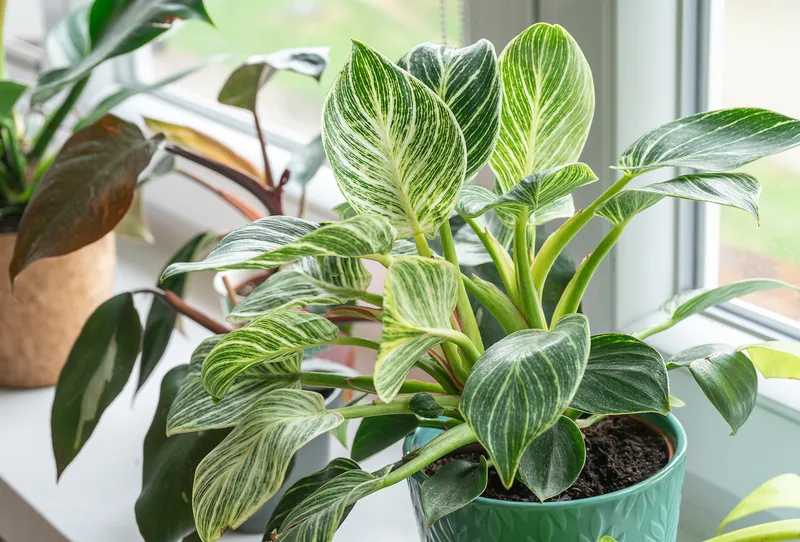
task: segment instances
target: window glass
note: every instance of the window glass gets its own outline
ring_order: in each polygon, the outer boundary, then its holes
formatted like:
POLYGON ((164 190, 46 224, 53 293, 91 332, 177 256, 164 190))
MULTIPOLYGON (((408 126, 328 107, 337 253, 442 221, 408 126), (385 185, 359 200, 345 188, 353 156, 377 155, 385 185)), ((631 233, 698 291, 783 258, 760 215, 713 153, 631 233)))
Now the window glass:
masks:
POLYGON ((260 94, 259 105, 265 130, 278 132, 300 140, 307 140, 318 134, 322 100, 334 77, 349 55, 351 37, 366 42, 393 60, 398 59, 411 47, 425 41, 442 42, 444 38, 450 46, 462 43, 462 0, 205 0, 216 28, 192 20, 153 47, 151 58, 140 71, 139 77, 153 82, 197 62, 200 58, 231 52, 235 58, 203 70, 183 80, 179 87, 208 100, 215 100, 221 85, 232 68, 247 55, 266 53, 281 49, 311 46, 331 46, 331 62, 321 82, 291 73, 281 73, 274 77, 260 94))

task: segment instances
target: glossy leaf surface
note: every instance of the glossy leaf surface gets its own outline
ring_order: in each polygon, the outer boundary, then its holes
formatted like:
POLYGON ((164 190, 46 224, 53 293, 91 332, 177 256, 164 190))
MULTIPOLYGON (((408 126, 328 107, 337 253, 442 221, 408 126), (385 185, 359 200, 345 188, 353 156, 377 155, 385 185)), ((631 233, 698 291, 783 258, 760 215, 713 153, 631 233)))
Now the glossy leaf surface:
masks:
POLYGON ((442 466, 434 475, 423 482, 420 489, 420 499, 427 522, 429 526, 436 522, 445 516, 465 506, 476 499, 485 491, 488 481, 488 466, 485 458, 481 456, 478 463, 460 460, 451 461, 442 466))
POLYGON ((791 508, 800 509, 800 476, 796 474, 783 474, 768 480, 747 496, 733 509, 719 525, 719 533, 730 523, 759 512, 780 508, 791 508))
POLYGON ((361 422, 354 438, 351 450, 351 458, 356 461, 362 461, 398 442, 418 427, 418 420, 416 416, 409 414, 399 414, 364 418, 361 422))
POLYGON ((522 457, 519 468, 519 475, 526 486, 543 502, 564 492, 576 481, 584 466, 586 455, 585 445, 582 433, 574 421, 562 415, 557 422, 529 445, 522 457))

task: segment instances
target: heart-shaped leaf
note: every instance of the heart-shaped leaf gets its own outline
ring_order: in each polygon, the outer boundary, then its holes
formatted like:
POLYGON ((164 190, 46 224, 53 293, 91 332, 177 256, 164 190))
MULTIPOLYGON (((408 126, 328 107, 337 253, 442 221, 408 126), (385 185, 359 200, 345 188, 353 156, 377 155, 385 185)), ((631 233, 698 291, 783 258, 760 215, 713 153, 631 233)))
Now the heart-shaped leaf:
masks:
POLYGON ((735 434, 748 418, 753 410, 757 398, 758 384, 755 367, 747 356, 726 345, 720 344, 709 344, 686 349, 670 359, 668 363, 669 368, 684 367, 688 369, 708 399, 730 426, 735 434))
POLYGON ((328 257, 321 259, 306 256, 271 276, 250 293, 240 304, 236 306, 228 317, 229 321, 238 322, 247 321, 266 313, 276 310, 313 305, 336 305, 361 297, 366 291, 371 281, 371 275, 357 258, 328 257))
POLYGON ((276 389, 300 389, 300 369, 301 355, 288 356, 284 361, 254 365, 238 376, 229 390, 221 400, 215 402, 203 386, 201 369, 204 361, 213 348, 224 337, 219 335, 204 340, 194 352, 185 378, 170 408, 166 426, 166 434, 171 435, 231 427, 238 424, 252 405, 261 397, 276 389))
POLYGON ((59 377, 51 414, 51 426, 53 450, 59 477, 86 443, 107 407, 118 395, 128 381, 140 349, 142 328, 131 293, 122 293, 105 302, 90 316, 73 346, 66 363, 59 377))
POLYGON ((128 53, 150 42, 168 30, 176 20, 187 19, 196 19, 212 23, 201 0, 96 0, 92 5, 89 15, 89 34, 91 46, 89 51, 66 68, 55 71, 48 72, 41 78, 32 98, 33 103, 43 103, 57 94, 61 89, 86 77, 101 63, 111 58, 128 53))
POLYGON ((308 442, 342 423, 343 419, 339 413, 326 411, 323 397, 316 393, 300 390, 277 390, 266 395, 253 405, 241 422, 197 467, 192 498, 196 526, 200 537, 206 542, 218 541, 227 527, 236 528, 246 520, 279 490, 294 454, 308 442))
POLYGON ((719 525, 719 534, 730 523, 759 512, 780 508, 791 508, 800 509, 800 477, 796 474, 783 474, 768 480, 747 496, 733 509, 719 525))
POLYGON ((180 365, 170 370, 162 380, 159 400, 153 420, 144 440, 143 461, 143 479, 142 490, 135 504, 136 521, 145 542, 176 542, 196 532, 191 505, 187 497, 192 492, 195 470, 202 459, 225 438, 228 432, 224 430, 178 435, 166 438, 167 413, 187 373, 188 365, 180 365))
POLYGON ((739 351, 746 352, 759 372, 766 378, 777 378, 800 379, 800 344, 792 341, 771 341, 740 347, 739 351))
POLYGON ((325 484, 304 500, 288 514, 277 533, 280 542, 330 542, 346 513, 358 500, 378 490, 383 479, 361 470, 350 470, 339 475, 325 484))
POLYGON ((466 142, 467 157, 466 178, 472 179, 488 161, 495 147, 500 128, 501 82, 494 46, 487 40, 483 39, 472 45, 461 48, 452 48, 445 45, 423 43, 410 50, 397 64, 406 70, 435 92, 448 106, 454 114, 466 142))
POLYGON ((271 216, 241 226, 222 239, 206 259, 200 262, 174 264, 168 267, 162 276, 162 280, 179 273, 207 270, 246 269, 264 269, 276 267, 307 256, 329 256, 358 257, 371 254, 387 254, 395 243, 395 232, 383 217, 359 215, 345 221, 320 224, 288 216, 271 216))
POLYGON ((450 318, 456 304, 458 273, 454 266, 445 261, 416 257, 404 257, 394 261, 388 269, 384 289, 384 305, 383 328, 380 347, 375 366, 375 384, 378 396, 387 403, 397 394, 407 373, 428 350, 441 343, 453 332, 450 326, 450 318))
POLYGON ((351 452, 351 458, 356 461, 362 461, 383 450, 401 440, 418 427, 419 423, 416 416, 409 414, 391 415, 365 418, 361 421, 353 441, 351 452))
POLYGON ((569 406, 584 374, 590 350, 589 322, 582 314, 572 314, 560 319, 552 331, 528 330, 516 332, 488 348, 474 366, 464 389, 461 409, 469 425, 490 455, 504 485, 507 489, 512 485, 521 457, 532 441, 556 423, 564 410, 569 406))
POLYGON ((244 327, 229 333, 219 341, 206 358, 202 366, 202 379, 204 387, 216 398, 221 398, 227 393, 236 377, 248 369, 258 364, 282 362, 302 356, 301 350, 324 345, 338 337, 339 330, 336 325, 324 318, 308 312, 282 311, 275 311, 259 318, 244 327))
POLYGON ((543 502, 558 495, 569 488, 578 478, 584 466, 586 455, 585 445, 582 433, 574 421, 562 415, 556 423, 531 443, 525 451, 519 464, 519 474, 524 484, 543 502))
MULTIPOLYGON (((290 181, 301 185, 305 185, 313 179, 319 169, 325 161, 325 153, 321 136, 318 136, 293 154, 286 167, 290 172, 290 181)), ((342 216, 342 220, 350 217, 342 216)))
POLYGON ((783 151, 800 144, 800 121, 768 110, 755 108, 732 108, 696 114, 668 123, 643 135, 618 158, 618 168, 628 172, 640 172, 665 167, 682 167, 710 171, 726 171, 738 168, 757 159, 783 151))
POLYGON ((378 214, 388 218, 402 239, 420 232, 431 238, 442 223, 449 218, 465 180, 466 162, 465 142, 453 113, 439 97, 415 78, 361 42, 354 41, 351 57, 333 84, 324 105, 322 134, 327 156, 340 189, 354 209, 360 213, 378 214))
POLYGON ((505 193, 496 194, 482 187, 474 185, 467 186, 463 189, 457 208, 458 213, 466 217, 477 217, 492 209, 502 208, 511 211, 516 215, 522 209, 527 208, 534 212, 565 198, 571 194, 578 187, 595 182, 598 178, 589 167, 582 163, 574 163, 537 172, 523 179, 505 193))
POLYGON ((595 105, 593 81, 589 65, 575 40, 561 26, 539 23, 530 27, 511 41, 500 56, 499 63, 503 86, 503 97, 500 136, 490 162, 503 192, 507 192, 516 184, 533 173, 576 161, 580 155, 589 132, 595 105))
POLYGON ((326 483, 343 473, 355 470, 360 470, 358 463, 346 458, 335 458, 323 469, 299 480, 284 493, 273 512, 265 532, 265 539, 268 540, 272 533, 277 531, 288 514, 308 497, 313 494, 326 483))
POLYGON ((669 381, 665 363, 660 353, 648 344, 625 334, 604 334, 591 337, 591 349, 585 373, 571 405, 574 409, 593 414, 620 414, 650 412, 665 414, 670 411, 669 396, 669 381))
POLYGON ((131 205, 138 176, 147 166, 162 140, 159 136, 146 140, 137 126, 108 114, 97 123, 74 134, 65 144, 38 184, 19 225, 14 254, 10 267, 10 276, 12 280, 29 265, 39 259, 68 254, 101 239, 119 223, 131 205))
POLYGON ((595 215, 603 217, 616 226, 629 222, 634 216, 659 202, 664 196, 659 194, 637 189, 633 189, 620 192, 599 206, 595 211, 595 215))
POLYGON ((449 462, 439 469, 434 475, 423 482, 420 489, 420 496, 421 502, 428 526, 430 526, 445 516, 460 509, 473 501, 485 491, 488 481, 488 464, 482 455, 478 463, 459 460, 449 462))
POLYGON ((330 47, 314 47, 308 48, 286 49, 268 54, 249 56, 245 62, 231 73, 221 89, 218 98, 220 103, 244 109, 256 113, 257 96, 259 91, 271 78, 276 73, 283 70, 309 76, 319 81, 328 63, 330 47))

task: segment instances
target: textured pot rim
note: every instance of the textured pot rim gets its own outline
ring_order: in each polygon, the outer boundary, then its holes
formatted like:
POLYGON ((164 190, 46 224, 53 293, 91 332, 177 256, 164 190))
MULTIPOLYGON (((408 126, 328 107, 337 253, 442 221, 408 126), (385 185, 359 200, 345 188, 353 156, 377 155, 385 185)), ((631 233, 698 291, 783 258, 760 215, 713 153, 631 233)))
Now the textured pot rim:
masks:
MULTIPOLYGON (((637 493, 668 476, 672 473, 685 458, 687 445, 685 431, 674 414, 670 413, 666 416, 655 414, 647 414, 648 417, 659 417, 666 420, 672 434, 667 433, 670 438, 675 437, 676 443, 674 456, 665 467, 652 476, 636 484, 620 490, 598 496, 569 501, 540 503, 536 502, 527 502, 507 501, 478 497, 471 503, 479 503, 483 505, 511 508, 531 508, 556 509, 573 508, 591 505, 598 505, 609 501, 613 501, 633 493, 637 493)), ((416 431, 407 436, 404 441, 403 448, 404 454, 410 451, 416 431)), ((412 476, 419 478, 428 479, 427 475, 420 470, 412 476)), ((635 416, 642 416, 640 413, 635 416)))

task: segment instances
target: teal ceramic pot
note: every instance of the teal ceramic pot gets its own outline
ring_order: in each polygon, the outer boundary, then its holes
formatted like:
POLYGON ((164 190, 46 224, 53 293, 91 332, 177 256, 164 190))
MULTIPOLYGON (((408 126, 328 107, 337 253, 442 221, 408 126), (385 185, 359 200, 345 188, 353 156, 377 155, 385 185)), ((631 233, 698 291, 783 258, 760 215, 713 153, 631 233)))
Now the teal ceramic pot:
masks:
MULTIPOLYGON (((641 415, 642 418, 660 427, 673 442, 674 456, 667 466, 651 478, 623 490, 596 497, 574 501, 551 503, 524 503, 499 501, 480 497, 467 506, 445 517, 429 529, 426 524, 420 501, 420 485, 428 477, 420 472, 408 479, 421 541, 426 542, 596 542, 604 536, 611 536, 618 542, 675 542, 677 537, 681 491, 685 472, 686 440, 685 432, 676 418, 671 414, 666 417, 658 415, 641 415)), ((420 447, 439 433, 437 429, 421 428, 406 438, 404 445, 404 454, 420 447)))

